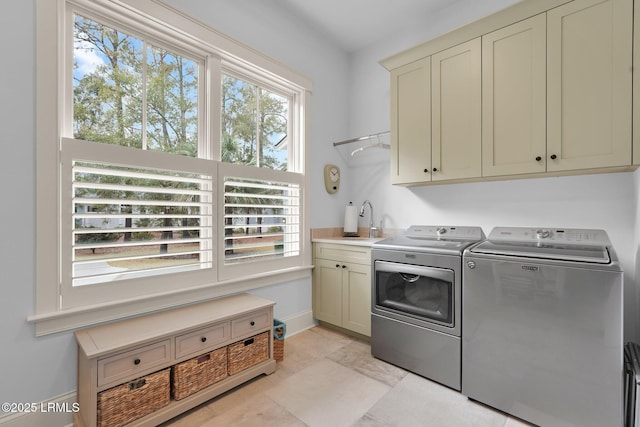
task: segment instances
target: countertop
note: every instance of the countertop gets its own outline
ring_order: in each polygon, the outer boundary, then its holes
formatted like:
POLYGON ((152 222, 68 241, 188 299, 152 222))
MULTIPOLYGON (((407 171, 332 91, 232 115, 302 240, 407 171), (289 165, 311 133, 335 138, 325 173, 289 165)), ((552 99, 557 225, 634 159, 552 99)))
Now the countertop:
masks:
POLYGON ((313 238, 312 241, 314 243, 325 243, 342 244, 356 246, 366 246, 371 247, 374 243, 385 239, 385 237, 372 238, 358 237, 340 237, 338 236, 336 237, 313 238))
MULTIPOLYGON (((355 246, 364 246, 371 247, 374 243, 382 240, 388 237, 386 234, 380 237, 373 238, 363 237, 342 237, 343 229, 341 228, 320 228, 311 230, 311 239, 313 243, 322 243, 343 244, 355 246)), ((368 236, 368 229, 362 226, 358 231, 361 236, 368 236)))

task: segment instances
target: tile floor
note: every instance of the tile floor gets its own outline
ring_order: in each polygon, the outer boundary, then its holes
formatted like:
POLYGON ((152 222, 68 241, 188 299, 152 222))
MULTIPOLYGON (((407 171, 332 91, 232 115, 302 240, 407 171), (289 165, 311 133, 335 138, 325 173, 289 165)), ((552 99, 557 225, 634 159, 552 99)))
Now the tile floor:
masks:
POLYGON ((372 357, 368 343, 321 326, 318 326, 285 339, 285 359, 278 363, 276 372, 268 376, 261 376, 196 408, 164 424, 163 427, 224 426, 270 426, 285 427, 289 426, 332 427, 348 426, 365 427, 397 426, 406 427, 464 427, 525 427, 529 425, 469 400, 459 393, 372 357))

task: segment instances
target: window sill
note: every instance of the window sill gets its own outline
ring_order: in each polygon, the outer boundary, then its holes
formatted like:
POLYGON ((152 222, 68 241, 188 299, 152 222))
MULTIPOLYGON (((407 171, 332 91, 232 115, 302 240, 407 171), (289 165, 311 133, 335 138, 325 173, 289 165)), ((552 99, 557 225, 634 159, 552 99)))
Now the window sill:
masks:
POLYGON ((310 277, 312 266, 301 266, 283 270, 250 276, 240 279, 228 280, 188 289, 141 298, 131 299, 114 303, 79 308, 49 313, 37 314, 27 317, 27 322, 35 325, 35 336, 41 336, 91 326, 101 323, 173 308, 180 306, 242 292, 276 284, 310 277))

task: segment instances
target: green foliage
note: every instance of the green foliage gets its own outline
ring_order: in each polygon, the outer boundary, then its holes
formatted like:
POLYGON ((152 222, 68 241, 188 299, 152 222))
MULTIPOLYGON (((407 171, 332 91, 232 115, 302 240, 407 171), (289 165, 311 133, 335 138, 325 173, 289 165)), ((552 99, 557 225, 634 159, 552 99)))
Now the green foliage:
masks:
MULTIPOLYGON (((78 234, 76 238, 77 242, 81 244, 92 244, 109 242, 113 242, 118 240, 122 237, 123 233, 113 232, 115 233, 96 233, 78 234)), ((92 247, 91 250, 94 255, 96 248, 92 247)), ((91 228, 96 228, 94 227, 88 227, 91 228)))

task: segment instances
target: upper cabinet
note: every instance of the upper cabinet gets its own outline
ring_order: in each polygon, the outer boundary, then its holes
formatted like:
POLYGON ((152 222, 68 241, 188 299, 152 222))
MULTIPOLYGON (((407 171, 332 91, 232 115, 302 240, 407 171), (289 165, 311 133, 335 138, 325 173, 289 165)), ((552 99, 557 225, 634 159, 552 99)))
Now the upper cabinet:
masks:
POLYGON ((475 180, 504 176, 539 176, 607 171, 632 170, 632 164, 640 164, 640 137, 636 137, 636 157, 632 160, 632 96, 633 0, 525 0, 509 8, 421 45, 382 61, 391 73, 392 183, 409 185, 441 181, 475 180))
POLYGON ((482 36, 482 100, 483 104, 482 127, 482 176, 512 175, 545 172, 546 160, 546 14, 541 14, 482 36))
POLYGON ((481 172, 481 128, 482 124, 481 71, 481 40, 478 38, 434 54, 431 59, 432 91, 432 159, 431 164, 433 181, 438 181, 479 177, 481 172))
POLYGON ((547 109, 547 171, 555 171, 631 165, 632 97, 632 31, 633 5, 631 0, 577 0, 549 11, 547 15, 548 34, 547 109))
POLYGON ((431 66, 430 58, 425 58, 398 68, 391 71, 391 146, 391 180, 393 184, 406 184, 431 180, 431 162, 431 66))

